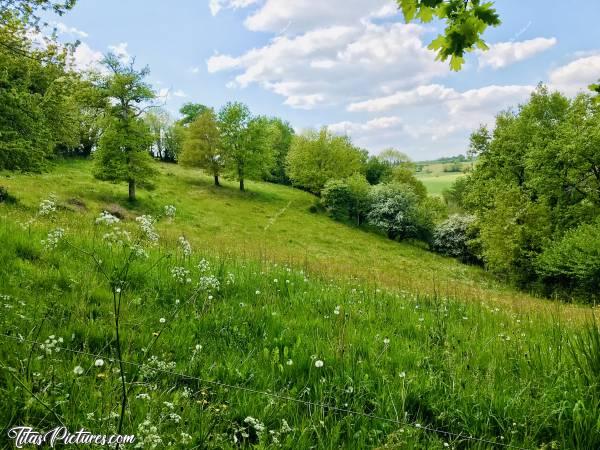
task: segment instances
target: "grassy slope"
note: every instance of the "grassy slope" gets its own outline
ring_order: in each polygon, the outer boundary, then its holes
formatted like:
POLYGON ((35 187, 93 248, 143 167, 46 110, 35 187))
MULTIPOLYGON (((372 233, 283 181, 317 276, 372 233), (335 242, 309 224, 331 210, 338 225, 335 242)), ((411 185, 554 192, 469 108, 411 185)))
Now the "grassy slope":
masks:
MULTIPOLYGON (((596 375, 582 377, 566 347, 574 332, 561 321, 559 308, 552 320, 533 311, 548 303, 522 296, 507 308, 499 302, 511 294, 495 288, 481 271, 344 226, 305 211, 314 199, 303 193, 282 187, 250 183, 251 194, 238 194, 231 184, 216 192, 198 172, 163 165, 158 191, 142 195, 136 213, 160 213, 164 204, 176 203, 179 213, 173 222, 164 220, 157 226, 161 236, 159 246, 149 250, 150 260, 136 261, 123 294, 122 327, 123 359, 147 367, 136 375, 135 366, 125 366, 125 374, 136 381, 130 388, 124 431, 142 440, 162 439, 157 448, 233 448, 234 436, 245 445, 258 444, 259 448, 443 448, 444 441, 454 448, 493 448, 489 445, 352 414, 337 412, 216 385, 210 381, 245 387, 397 420, 418 423, 459 434, 525 447, 594 448, 600 446, 596 375), (188 301, 196 283, 178 284, 170 274, 174 266, 186 267, 194 281, 210 273, 220 279, 221 287, 210 300, 205 291, 194 301, 188 301), (422 294, 431 288, 429 278, 435 272, 440 284, 458 284, 457 293, 466 299, 491 298, 497 305, 422 294), (189 259, 176 250, 175 240, 183 231, 192 241, 194 253, 189 259), (402 282, 412 292, 396 293, 379 290, 373 274, 390 287, 402 282), (297 268, 250 258, 263 252, 270 258, 298 262, 297 268), (211 261, 209 272, 199 273, 198 263, 203 256, 211 261), (250 415, 267 427, 262 433, 245 420, 250 415), (207 380, 203 382, 157 370, 161 368, 207 380), (360 279, 343 281, 354 272, 360 279), (407 282, 423 273, 421 282, 407 282), (314 366, 317 359, 324 360, 323 368, 314 366), (298 271, 306 261, 308 271, 298 271)), ((83 427, 98 433, 113 433, 118 421, 120 384, 117 364, 107 359, 114 354, 112 297, 107 285, 89 257, 77 250, 94 251, 106 271, 123 260, 118 251, 107 248, 100 237, 108 230, 92 226, 99 211, 125 195, 125 187, 96 182, 89 177, 89 163, 72 162, 49 174, 1 179, 20 200, 20 206, 0 205, 0 330, 5 334, 44 341, 63 338, 63 347, 102 356, 105 365, 96 368, 95 357, 4 340, 0 348, 0 423, 50 429, 58 420, 39 403, 43 400, 72 431, 83 427), (50 192, 58 194, 62 208, 52 216, 39 218, 29 227, 18 226, 36 214, 38 202, 50 192), (66 229, 66 238, 54 251, 44 251, 40 242, 56 225, 66 229), (85 203, 87 209, 70 201, 75 196, 85 203), (73 373, 76 366, 84 368, 81 376, 73 373)), ((135 221, 127 220, 121 226, 135 231, 135 221)), ((5 433, 0 433, 0 447, 8 446, 5 433)))
MULTIPOLYGON (((517 312, 547 310, 553 313, 576 317, 581 315, 580 308, 542 301, 503 286, 479 268, 464 265, 452 259, 439 256, 412 245, 390 241, 384 237, 335 222, 321 214, 312 214, 308 210, 315 200, 310 194, 278 185, 248 182, 248 193, 240 193, 233 182, 225 182, 222 188, 213 188, 211 179, 198 171, 185 169, 175 165, 160 165, 160 175, 155 192, 139 191, 139 203, 131 213, 159 212, 164 204, 175 204, 181 219, 171 233, 175 239, 182 233, 197 247, 217 253, 231 253, 257 260, 264 259, 291 263, 327 277, 357 278, 386 287, 417 293, 439 292, 462 299, 507 305, 517 312)), ((119 201, 126 208, 126 186, 95 181, 91 175, 91 163, 84 161, 69 161, 44 175, 14 175, 0 180, 20 201, 20 208, 10 214, 25 216, 36 210, 40 201, 51 193, 55 193, 63 204, 74 199, 81 200, 86 207, 69 206, 90 219, 119 201)))

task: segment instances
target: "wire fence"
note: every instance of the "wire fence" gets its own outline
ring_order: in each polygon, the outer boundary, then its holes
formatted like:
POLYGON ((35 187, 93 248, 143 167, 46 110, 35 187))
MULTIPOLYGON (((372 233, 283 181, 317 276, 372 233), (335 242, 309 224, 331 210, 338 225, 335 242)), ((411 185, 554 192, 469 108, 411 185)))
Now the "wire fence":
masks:
MULTIPOLYGON (((268 397, 283 401, 292 402, 305 406, 318 408, 326 410, 395 424, 433 433, 453 439, 489 445, 496 447, 526 450, 526 448, 504 443, 439 429, 416 422, 406 421, 336 406, 297 398, 244 386, 231 384, 202 378, 171 370, 152 367, 153 371, 208 385, 239 391, 251 393, 256 395, 268 397)), ((95 359, 102 358, 112 362, 119 362, 125 365, 141 369, 144 364, 119 359, 107 356, 100 353, 96 354, 85 351, 56 346, 59 350, 75 354, 90 357, 95 359)), ((29 344, 36 347, 44 344, 34 340, 4 334, 0 334, 1 338, 23 344, 29 344)), ((51 412, 58 417, 55 411, 51 412)))

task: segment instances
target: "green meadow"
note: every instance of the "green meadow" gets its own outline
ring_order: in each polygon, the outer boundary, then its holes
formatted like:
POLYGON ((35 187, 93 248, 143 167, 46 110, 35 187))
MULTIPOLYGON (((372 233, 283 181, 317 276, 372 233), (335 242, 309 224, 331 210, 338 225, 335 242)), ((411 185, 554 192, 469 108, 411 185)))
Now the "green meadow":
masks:
MULTIPOLYGON (((593 308, 543 300, 505 286, 481 269, 430 253, 417 244, 393 242, 378 234, 344 225, 311 210, 315 196, 279 185, 249 182, 245 194, 236 190, 233 182, 216 189, 202 172, 162 163, 154 191, 140 191, 136 204, 127 203, 126 186, 93 180, 90 161, 59 162, 50 173, 25 175, 4 173, 0 181, 17 202, 0 204, 0 329, 1 395, 4 400, 0 421, 7 429, 23 422, 44 430, 63 422, 71 431, 84 428, 112 435, 121 425, 123 434, 135 434, 137 448, 507 448, 600 448, 599 333, 592 321, 593 308), (115 317, 119 320, 120 340, 115 337, 115 317)), ((2 448, 9 446, 5 431, 0 436, 2 448)))

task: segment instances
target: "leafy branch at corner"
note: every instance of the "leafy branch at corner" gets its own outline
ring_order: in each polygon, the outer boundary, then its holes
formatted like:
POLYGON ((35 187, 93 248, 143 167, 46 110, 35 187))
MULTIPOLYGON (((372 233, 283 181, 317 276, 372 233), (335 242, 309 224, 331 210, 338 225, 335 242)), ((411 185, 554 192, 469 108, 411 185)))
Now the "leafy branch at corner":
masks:
POLYGON ((397 0, 397 1, 407 23, 416 20, 426 23, 430 22, 435 18, 445 21, 446 25, 444 32, 431 42, 428 48, 437 52, 437 60, 446 61, 450 58, 450 68, 455 71, 460 70, 465 60, 464 56, 466 52, 470 52, 477 49, 484 50, 489 49, 481 37, 489 26, 498 26, 501 22, 492 2, 482 2, 478 0, 397 0))

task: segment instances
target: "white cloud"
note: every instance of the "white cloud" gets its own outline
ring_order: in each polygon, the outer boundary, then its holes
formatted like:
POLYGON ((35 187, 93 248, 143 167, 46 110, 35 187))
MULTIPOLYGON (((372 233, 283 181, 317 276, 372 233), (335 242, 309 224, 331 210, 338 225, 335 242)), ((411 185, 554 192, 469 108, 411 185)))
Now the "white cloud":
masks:
POLYGON ((421 39, 425 29, 417 25, 397 23, 378 25, 368 22, 353 26, 333 26, 326 28, 318 28, 297 36, 277 36, 264 47, 253 49, 240 56, 217 54, 207 60, 208 72, 234 71, 238 73, 233 80, 237 86, 242 87, 257 84, 270 91, 285 97, 285 104, 299 108, 311 108, 319 105, 334 104, 351 101, 426 82, 448 73, 447 64, 436 62, 434 53, 427 49, 421 39))
POLYGON ((437 84, 419 86, 414 89, 407 91, 400 91, 391 95, 353 103, 348 106, 348 111, 355 112, 365 111, 370 112, 384 111, 399 106, 408 106, 429 104, 442 101, 457 96, 456 90, 437 84))
POLYGON ((59 22, 55 24, 55 26, 58 33, 58 34, 65 35, 72 35, 77 36, 83 38, 85 38, 89 36, 86 32, 80 30, 74 27, 70 27, 65 24, 61 22, 59 22))
POLYGON ((391 0, 292 0, 266 0, 262 6, 245 20, 245 24, 248 29, 255 31, 263 31, 279 33, 296 34, 305 32, 316 28, 343 25, 354 25, 362 19, 375 16, 380 17, 392 14, 396 11, 390 7, 391 0))
POLYGON ((180 89, 173 92, 173 96, 176 97, 181 98, 185 98, 189 96, 182 90, 180 89))
POLYGON ((191 67, 187 70, 193 74, 197 74, 200 73, 201 70, 200 67, 194 66, 195 67, 191 67))
POLYGON ((105 69, 101 66, 101 62, 105 56, 101 52, 93 49, 86 43, 84 42, 78 45, 73 55, 72 62, 73 66, 76 70, 83 71, 91 70, 102 71, 105 69))
POLYGON ((131 57, 129 53, 128 52, 128 43, 124 42, 114 45, 110 45, 108 48, 111 52, 115 54, 121 61, 126 62, 130 61, 131 57))
POLYGON ((490 45, 490 50, 479 52, 479 68, 490 67, 493 69, 499 69, 529 58, 539 53, 546 51, 557 44, 557 38, 543 38, 539 37, 534 39, 516 42, 503 42, 490 45))
POLYGON ((379 117, 363 123, 346 121, 335 123, 328 126, 328 129, 334 133, 339 134, 347 134, 366 133, 388 129, 393 128, 397 129, 401 128, 403 122, 401 118, 396 116, 389 116, 385 117, 379 117))
POLYGON ((579 58, 550 72, 549 81, 550 87, 560 91, 569 95, 573 95, 581 91, 587 90, 588 85, 597 81, 600 77, 600 54, 593 55, 579 58))
POLYGON ((258 2, 260 0, 209 0, 209 8, 213 16, 216 16, 221 10, 226 9, 234 9, 245 8, 249 6, 258 2))

